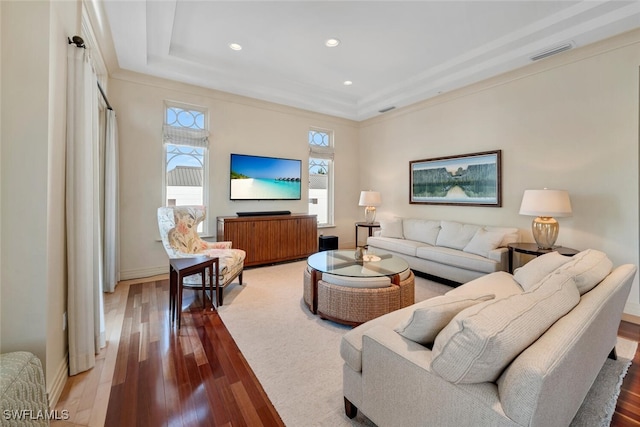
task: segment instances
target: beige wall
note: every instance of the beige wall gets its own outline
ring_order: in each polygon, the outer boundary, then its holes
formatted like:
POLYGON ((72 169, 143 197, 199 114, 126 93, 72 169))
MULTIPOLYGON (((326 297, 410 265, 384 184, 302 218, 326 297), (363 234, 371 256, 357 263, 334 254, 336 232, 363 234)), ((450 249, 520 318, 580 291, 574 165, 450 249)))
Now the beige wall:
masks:
MULTIPOLYGON (((524 188, 566 188, 571 195, 575 216, 561 219, 560 244, 578 249, 597 248, 607 252, 616 264, 629 262, 638 265, 638 88, 640 60, 640 30, 584 48, 578 49, 460 90, 360 123, 356 123, 228 94, 131 73, 120 73, 110 79, 110 97, 118 114, 121 150, 122 279, 140 277, 166 271, 166 256, 158 240, 155 210, 161 203, 162 154, 161 139, 162 111, 164 99, 203 106, 209 109, 211 130, 209 234, 215 234, 215 217, 242 211, 287 209, 296 212, 306 212, 306 194, 301 202, 230 202, 228 198, 228 156, 233 152, 307 159, 306 132, 311 125, 336 131, 336 228, 319 232, 339 236, 342 248, 354 245, 353 224, 363 216, 357 200, 360 189, 379 189, 384 199, 378 217, 396 215, 451 219, 475 223, 516 226, 522 230, 523 240, 532 241, 529 229, 532 218, 517 214, 524 188), (502 149, 503 203, 502 208, 413 205, 408 204, 408 162, 412 160, 497 149, 502 149)), ((640 316, 637 278, 626 311, 640 316)))
POLYGON ((209 186, 208 235, 216 235, 215 220, 217 216, 234 215, 239 211, 289 210, 293 212, 307 212, 307 190, 303 189, 302 201, 229 201, 229 154, 236 153, 303 159, 303 183, 309 172, 304 166, 308 158, 308 129, 314 127, 333 130, 335 135, 335 177, 338 188, 336 195, 336 228, 322 229, 318 233, 338 235, 342 245, 353 242, 353 217, 358 214, 357 200, 359 196, 359 169, 357 139, 357 123, 332 117, 169 81, 131 73, 118 73, 109 80, 109 98, 118 116, 120 152, 120 169, 121 279, 127 279, 167 272, 167 258, 159 239, 156 217, 156 209, 162 205, 162 173, 163 153, 162 138, 163 110, 165 100, 201 106, 208 109, 210 123, 209 186))
MULTIPOLYGON (((411 216, 436 219, 444 218, 480 224, 519 226, 525 240, 533 241, 530 232, 531 217, 520 216, 518 212, 523 191, 529 188, 555 188, 569 190, 574 212, 573 217, 560 219, 559 244, 579 249, 592 248, 603 250, 618 264, 639 262, 638 158, 640 30, 593 46, 565 53, 520 70, 363 123, 360 132, 361 184, 382 191, 383 202, 378 215, 411 216), (409 160, 502 149, 502 178, 503 202, 501 208, 409 205, 409 160)), ((629 314, 640 314, 637 278, 626 309, 629 314)))
POLYGON ((65 306, 64 225, 64 113, 66 102, 66 36, 74 32, 77 10, 74 2, 0 2, 1 30, 1 74, 0 131, 1 153, 0 182, 1 186, 0 227, 2 234, 0 246, 0 295, 1 319, 0 352, 27 350, 36 354, 41 360, 45 370, 48 392, 66 373, 66 335, 61 326, 65 306))

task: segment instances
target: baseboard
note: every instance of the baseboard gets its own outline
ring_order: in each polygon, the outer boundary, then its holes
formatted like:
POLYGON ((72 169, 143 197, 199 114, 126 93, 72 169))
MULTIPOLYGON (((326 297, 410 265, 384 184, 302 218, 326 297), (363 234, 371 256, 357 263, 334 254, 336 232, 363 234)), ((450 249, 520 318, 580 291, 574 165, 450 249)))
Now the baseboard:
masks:
POLYGON ((639 325, 640 325, 640 317, 638 316, 631 315, 624 313, 623 312, 622 319, 624 321, 625 321, 639 325))
POLYGON ((630 314, 631 315, 640 317, 640 304, 632 302, 627 301, 624 308, 623 312, 626 314, 630 314))
POLYGON ((629 302, 627 302, 623 311, 622 320, 623 320, 640 325, 640 304, 629 302))
POLYGON ((169 274, 167 273, 157 275, 138 278, 118 281, 118 285, 132 285, 136 284, 162 280, 169 280, 169 274))
POLYGON ((63 390, 65 385, 68 378, 68 353, 66 353, 65 356, 59 365, 53 380, 49 385, 47 392, 49 400, 49 409, 54 409, 55 408, 63 390))
POLYGON ((169 270, 169 265, 168 260, 166 265, 161 266, 142 269, 122 270, 120 273, 120 281, 143 278, 154 276, 158 275, 167 274, 169 270))

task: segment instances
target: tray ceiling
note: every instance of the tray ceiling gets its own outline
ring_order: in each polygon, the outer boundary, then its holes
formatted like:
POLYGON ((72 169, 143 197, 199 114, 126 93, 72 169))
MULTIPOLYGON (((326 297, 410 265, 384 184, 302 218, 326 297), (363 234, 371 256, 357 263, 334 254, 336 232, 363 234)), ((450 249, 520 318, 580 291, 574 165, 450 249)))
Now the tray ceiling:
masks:
POLYGON ((120 68, 137 72, 355 120, 368 119, 391 107, 402 107, 531 63, 534 55, 562 45, 580 47, 640 26, 640 1, 265 1, 147 1, 105 0, 104 4, 120 68), (341 43, 335 47, 324 46, 328 38, 337 38, 341 43), (230 43, 240 44, 242 50, 231 50, 230 43))

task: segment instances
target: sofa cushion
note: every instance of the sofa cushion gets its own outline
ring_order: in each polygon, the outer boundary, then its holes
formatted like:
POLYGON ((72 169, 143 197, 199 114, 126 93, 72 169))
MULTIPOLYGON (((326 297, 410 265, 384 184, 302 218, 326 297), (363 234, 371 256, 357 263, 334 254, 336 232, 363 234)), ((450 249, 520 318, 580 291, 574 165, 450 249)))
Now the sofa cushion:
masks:
POLYGON ((392 219, 380 219, 380 236, 385 237, 402 239, 404 238, 403 231, 403 222, 402 218, 397 217, 392 219))
POLYGON ((403 234, 405 239, 426 243, 430 245, 435 245, 440 229, 440 221, 435 221, 409 218, 403 220, 403 234))
POLYGON ((507 227, 485 226, 484 229, 490 232, 499 232, 503 233, 503 239, 501 243, 500 243, 498 247, 507 247, 509 243, 515 243, 519 241, 519 231, 517 228, 507 227))
POLYGON ((455 383, 468 383, 495 382, 507 365, 521 352, 540 337, 549 327, 579 303, 580 296, 572 276, 561 274, 551 274, 544 278, 534 290, 505 298, 483 302, 462 311, 439 333, 435 340, 432 353, 433 357, 431 366, 434 372, 446 380, 455 383))
POLYGON ((480 228, 476 232, 470 241, 463 249, 464 252, 472 253, 478 255, 485 257, 488 257, 490 251, 497 248, 501 244, 504 237, 504 233, 499 231, 487 231, 486 229, 480 228))
POLYGON ((331 284, 345 287, 360 288, 369 288, 374 289, 379 288, 383 288, 391 286, 391 279, 387 276, 375 277, 355 277, 335 275, 336 274, 322 273, 322 279, 323 281, 331 284))
POLYGON ((445 247, 422 246, 417 248, 416 253, 417 257, 443 264, 464 269, 488 273, 492 273, 501 269, 501 264, 494 260, 477 255, 458 250, 445 247))
POLYGON ((443 221, 441 221, 441 228, 436 241, 436 246, 446 247, 461 250, 467 245, 480 227, 479 225, 464 224, 452 221, 443 221))
POLYGON ((370 247, 373 247, 387 250, 410 256, 416 256, 417 248, 427 245, 425 243, 411 240, 392 238, 372 236, 368 238, 367 243, 370 247))
POLYGON ((425 345, 432 343, 437 335, 451 320, 457 314, 464 309, 484 301, 494 298, 494 294, 478 294, 474 295, 443 295, 428 299, 428 303, 419 308, 415 309, 412 315, 407 319, 401 322, 394 330, 398 333, 406 338, 418 343, 425 345))
POLYGON ((517 268, 514 273, 514 279, 521 285, 524 290, 528 290, 550 273, 554 271, 559 267, 571 260, 571 258, 554 251, 545 254, 533 259, 521 267, 517 268))
POLYGON ((612 262, 605 253, 592 249, 587 249, 571 257, 569 261, 556 270, 557 273, 566 274, 573 276, 577 287, 581 295, 589 291, 605 278, 611 271, 613 266, 612 262))
POLYGON ((495 294, 496 299, 504 298, 515 294, 519 294, 523 292, 522 287, 514 280, 513 275, 503 271, 499 271, 485 275, 456 287, 446 293, 445 295, 458 296, 470 296, 484 294, 495 294))

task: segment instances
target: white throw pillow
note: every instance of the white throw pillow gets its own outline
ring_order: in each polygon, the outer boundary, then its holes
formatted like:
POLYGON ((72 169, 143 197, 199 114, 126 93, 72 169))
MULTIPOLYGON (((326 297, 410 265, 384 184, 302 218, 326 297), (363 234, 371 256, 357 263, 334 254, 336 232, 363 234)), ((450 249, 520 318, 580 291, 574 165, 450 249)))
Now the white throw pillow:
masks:
POLYGON ((521 267, 516 269, 514 273, 514 278, 521 286, 525 291, 529 290, 536 284, 546 276, 564 264, 568 263, 571 259, 570 257, 562 255, 555 251, 540 256, 533 259, 521 267))
POLYGON ((544 278, 539 287, 534 290, 500 299, 487 301, 468 308, 459 313, 436 337, 432 352, 433 357, 431 365, 432 370, 446 380, 455 383, 476 383, 496 381, 508 364, 537 339, 554 323, 577 305, 580 299, 573 277, 561 274, 551 274, 544 278))
POLYGON ((435 221, 409 218, 403 220, 403 234, 405 239, 426 243, 432 245, 436 245, 436 240, 440 231, 440 221, 435 221))
POLYGON ((469 243, 475 234, 481 227, 476 225, 466 224, 450 221, 441 221, 441 229, 437 238, 436 245, 449 248, 461 250, 469 243))
POLYGON ((444 295, 435 297, 427 300, 425 305, 415 310, 409 318, 398 325, 395 329, 396 332, 408 339, 424 345, 431 344, 439 332, 461 311, 471 306, 494 298, 494 294, 486 294, 482 295, 454 295, 450 296, 444 295))
POLYGON ((557 272, 563 274, 568 274, 574 277, 577 288, 581 295, 589 291, 599 283, 611 272, 613 265, 612 261, 603 252, 592 249, 587 249, 571 257, 567 263, 558 268, 557 272))
POLYGON ((403 231, 403 223, 402 218, 395 218, 393 219, 383 219, 379 220, 381 228, 380 236, 385 237, 402 239, 404 238, 403 231))
POLYGON ((502 241, 498 247, 507 247, 511 243, 515 243, 519 241, 519 231, 517 228, 505 227, 486 226, 484 230, 491 231, 495 231, 505 233, 502 241))
POLYGON ((488 258, 489 252, 499 247, 504 237, 504 233, 496 231, 488 231, 481 228, 475 234, 468 244, 464 247, 463 252, 471 253, 488 258))

